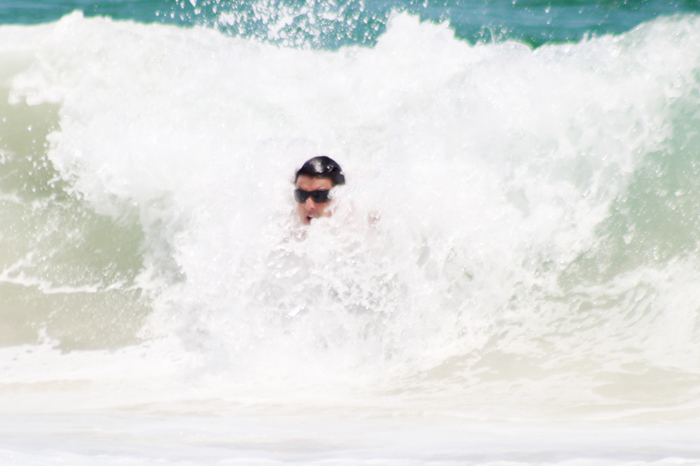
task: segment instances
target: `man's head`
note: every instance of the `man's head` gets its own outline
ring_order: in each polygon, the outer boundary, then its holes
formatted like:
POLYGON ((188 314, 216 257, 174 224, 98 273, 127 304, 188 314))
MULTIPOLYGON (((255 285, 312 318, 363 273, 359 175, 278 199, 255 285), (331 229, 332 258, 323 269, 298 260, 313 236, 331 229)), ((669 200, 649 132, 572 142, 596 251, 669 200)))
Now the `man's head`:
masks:
POLYGON ((330 190, 335 186, 345 184, 345 178, 341 168, 334 160, 325 156, 319 156, 309 160, 296 172, 295 181, 295 198, 298 204, 298 214, 303 223, 309 224, 311 219, 331 215, 327 209, 331 201, 329 195, 330 190))

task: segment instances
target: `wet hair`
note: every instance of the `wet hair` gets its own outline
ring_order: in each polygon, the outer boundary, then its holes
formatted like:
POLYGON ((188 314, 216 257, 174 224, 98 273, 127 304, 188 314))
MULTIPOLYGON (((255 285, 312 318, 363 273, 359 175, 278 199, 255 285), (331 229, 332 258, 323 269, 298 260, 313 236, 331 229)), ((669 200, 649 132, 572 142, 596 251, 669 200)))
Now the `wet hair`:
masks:
POLYGON ((332 159, 326 156, 317 156, 305 162, 303 166, 296 172, 295 179, 295 183, 300 175, 305 175, 314 178, 326 178, 331 180, 333 186, 346 184, 344 174, 339 164, 332 159))

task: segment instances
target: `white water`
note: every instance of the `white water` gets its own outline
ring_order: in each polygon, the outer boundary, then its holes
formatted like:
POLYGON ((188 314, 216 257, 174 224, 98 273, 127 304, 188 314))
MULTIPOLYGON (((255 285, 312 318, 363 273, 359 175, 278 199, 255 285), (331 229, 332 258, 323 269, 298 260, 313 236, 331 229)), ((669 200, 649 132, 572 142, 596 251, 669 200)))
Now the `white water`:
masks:
MULTIPOLYGON (((7 464, 251 464, 259 463, 378 464, 544 464, 693 464, 700 461, 698 315, 700 270, 695 249, 650 260, 642 245, 627 262, 608 261, 603 224, 614 211, 656 151, 684 158, 668 146, 697 107, 700 30, 697 17, 657 20, 626 35, 533 50, 516 43, 472 46, 454 39, 449 29, 398 15, 376 47, 329 52, 285 49, 229 38, 212 31, 117 22, 71 15, 52 25, 0 28, 0 54, 12 109, 37 109, 36 124, 56 128, 48 136, 47 157, 70 189, 67 217, 78 223, 75 257, 86 251, 80 236, 82 218, 109 218, 98 248, 112 247, 106 260, 132 273, 70 275, 53 261, 43 270, 31 252, 3 271, 3 283, 26 288, 27 296, 56 295, 70 303, 38 323, 39 343, 9 344, 0 353, 2 381, 0 456, 7 464), (291 175, 308 157, 327 154, 343 164, 349 184, 337 192, 336 213, 304 230, 292 216, 291 175), (75 350, 51 329, 61 318, 79 343, 94 350, 75 350), (111 343, 110 332, 131 333, 142 342, 123 347, 111 343), (87 323, 70 305, 98 302, 87 323)), ((50 222, 36 221, 40 237, 64 231, 50 222)), ((40 217, 55 196, 29 210, 40 217)), ((18 306, 7 314, 20 322, 27 309, 18 306)), ((637 242, 634 230, 625 232, 625 245, 637 242)))

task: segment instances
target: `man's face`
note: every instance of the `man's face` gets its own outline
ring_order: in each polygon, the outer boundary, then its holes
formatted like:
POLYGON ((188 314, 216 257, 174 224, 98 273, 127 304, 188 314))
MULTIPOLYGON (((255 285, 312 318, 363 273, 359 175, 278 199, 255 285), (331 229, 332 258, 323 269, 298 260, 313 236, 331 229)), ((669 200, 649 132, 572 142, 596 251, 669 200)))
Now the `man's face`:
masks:
MULTIPOLYGON (((330 216, 330 207, 331 201, 320 203, 316 203, 310 195, 305 202, 297 202, 297 211, 302 223, 309 224, 311 219, 326 216, 330 216)), ((296 182, 296 188, 305 191, 330 190, 333 186, 331 180, 326 178, 317 178, 304 175, 299 175, 296 182)))

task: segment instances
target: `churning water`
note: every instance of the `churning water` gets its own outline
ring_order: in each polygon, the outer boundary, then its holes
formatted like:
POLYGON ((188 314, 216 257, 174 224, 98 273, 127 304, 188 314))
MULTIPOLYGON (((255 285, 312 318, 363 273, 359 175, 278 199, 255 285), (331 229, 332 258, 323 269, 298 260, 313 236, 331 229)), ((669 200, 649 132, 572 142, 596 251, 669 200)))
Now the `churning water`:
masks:
POLYGON ((422 21, 410 8, 389 8, 385 19, 368 5, 358 13, 347 3, 342 20, 361 22, 366 29, 327 29, 344 23, 313 2, 274 9, 267 3, 192 2, 154 15, 184 21, 204 9, 210 19, 197 25, 134 22, 74 13, 39 25, 0 25, 0 389, 0 459, 16 465, 217 464, 700 464, 700 17, 690 13, 657 17, 616 35, 575 36, 593 13, 574 21, 565 42, 541 40, 524 26, 501 40, 469 40, 468 29, 422 21), (292 174, 307 158, 325 153, 342 164, 349 183, 335 191, 334 215, 304 228, 294 217, 292 174))

